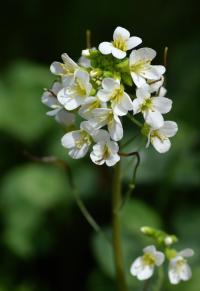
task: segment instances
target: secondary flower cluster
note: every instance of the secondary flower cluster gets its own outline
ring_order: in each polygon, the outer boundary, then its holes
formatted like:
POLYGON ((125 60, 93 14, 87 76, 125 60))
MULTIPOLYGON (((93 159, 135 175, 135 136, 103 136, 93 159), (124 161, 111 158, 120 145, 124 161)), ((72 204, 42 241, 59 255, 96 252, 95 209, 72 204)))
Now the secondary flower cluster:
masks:
MULTIPOLYGON (((69 150, 69 154, 72 158, 77 159, 84 157, 91 148, 90 157, 95 164, 101 165, 105 163, 108 166, 112 166, 120 160, 118 142, 123 138, 124 132, 122 124, 122 118, 127 115, 133 122, 135 119, 132 115, 142 114, 144 121, 141 132, 148 138, 147 147, 151 143, 158 152, 163 153, 169 150, 171 145, 169 138, 175 135, 177 131, 177 124, 172 121, 164 121, 163 114, 170 112, 172 105, 172 101, 165 97, 166 89, 163 87, 164 81, 165 66, 150 64, 157 54, 152 48, 144 48, 134 49, 143 41, 138 37, 130 37, 129 31, 121 27, 117 27, 114 32, 112 42, 102 42, 97 49, 95 48, 83 50, 82 55, 78 63, 75 63, 66 53, 62 55, 63 62, 53 62, 50 68, 51 72, 59 78, 53 85, 52 89, 45 91, 42 97, 42 102, 52 109, 48 114, 55 117, 56 120, 69 128, 73 125, 75 130, 66 133, 62 139, 62 145, 69 150), (127 50, 132 50, 128 58, 127 55, 127 50)), ((141 123, 136 122, 137 125, 141 123)))
POLYGON ((161 267, 167 257, 169 262, 168 269, 168 276, 171 284, 178 284, 181 280, 186 281, 190 279, 192 275, 191 269, 187 262, 187 258, 193 256, 194 253, 193 250, 188 248, 178 252, 174 249, 170 247, 173 243, 177 241, 176 237, 173 235, 169 235, 161 231, 159 231, 149 227, 143 227, 141 230, 143 233, 155 239, 157 244, 161 247, 163 251, 158 251, 154 245, 150 245, 143 249, 144 254, 136 259, 132 264, 130 270, 131 274, 136 277, 140 280, 146 280, 150 278, 153 274, 156 266, 161 267))

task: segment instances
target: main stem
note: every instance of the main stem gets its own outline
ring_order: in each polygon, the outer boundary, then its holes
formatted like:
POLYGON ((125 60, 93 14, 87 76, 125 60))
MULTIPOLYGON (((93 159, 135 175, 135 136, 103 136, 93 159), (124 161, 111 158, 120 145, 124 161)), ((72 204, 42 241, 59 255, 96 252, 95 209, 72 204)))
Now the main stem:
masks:
POLYGON ((127 286, 125 277, 123 259, 121 243, 121 232, 120 227, 119 208, 120 210, 122 200, 121 195, 121 171, 120 162, 118 162, 114 167, 113 179, 112 196, 112 221, 113 233, 112 238, 114 257, 116 273, 118 288, 119 291, 128 291, 128 287, 127 286))

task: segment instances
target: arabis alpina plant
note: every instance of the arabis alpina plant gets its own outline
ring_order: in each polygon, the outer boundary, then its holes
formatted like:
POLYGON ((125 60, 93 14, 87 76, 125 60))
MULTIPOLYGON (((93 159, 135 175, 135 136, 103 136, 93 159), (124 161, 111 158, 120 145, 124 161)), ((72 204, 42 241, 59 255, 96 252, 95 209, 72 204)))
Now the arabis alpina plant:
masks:
MULTIPOLYGON (((72 158, 77 159, 84 157, 89 152, 91 159, 95 164, 102 165, 104 160, 107 166, 114 166, 119 160, 120 145, 116 143, 122 140, 126 132, 123 128, 123 119, 128 118, 134 122, 135 116, 132 120, 130 115, 143 116, 144 122, 141 132, 147 137, 147 146, 151 143, 159 153, 163 153, 169 150, 171 145, 169 138, 175 135, 177 131, 177 123, 170 121, 165 122, 163 115, 169 112, 172 106, 172 100, 165 97, 166 91, 164 87, 164 79, 165 67, 161 65, 155 65, 151 64, 157 53, 152 48, 143 48, 135 49, 143 41, 138 37, 131 37, 129 31, 121 27, 117 27, 114 32, 112 42, 101 42, 98 48, 88 48, 83 51, 78 63, 74 62, 66 53, 62 54, 62 62, 53 62, 50 68, 51 72, 58 77, 51 90, 45 91, 42 98, 42 102, 53 110, 47 113, 49 116, 55 116, 56 120, 66 126, 73 123, 75 130, 66 134, 62 140, 62 145, 69 150, 69 154, 72 158), (84 121, 97 132, 103 129, 107 131, 107 135, 106 140, 101 140, 97 144, 90 131, 84 129, 84 121), (97 160, 93 157, 101 155, 98 151, 101 142, 101 150, 103 145, 107 147, 107 154, 113 162, 106 162, 107 159, 97 160), (129 56, 127 56, 128 51, 131 51, 129 56)), ((138 126, 140 122, 135 122, 138 126)))

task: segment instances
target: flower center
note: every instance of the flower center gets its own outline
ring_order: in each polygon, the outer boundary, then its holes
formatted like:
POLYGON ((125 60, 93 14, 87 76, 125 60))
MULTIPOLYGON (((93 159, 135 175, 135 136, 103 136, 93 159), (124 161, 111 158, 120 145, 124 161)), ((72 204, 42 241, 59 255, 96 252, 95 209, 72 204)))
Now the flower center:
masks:
POLYGON ((112 42, 113 46, 123 51, 127 51, 127 46, 126 42, 123 38, 119 37, 120 38, 117 38, 112 42))
POLYGON ((62 67, 64 72, 63 75, 69 75, 74 74, 74 68, 69 66, 69 67, 65 64, 61 64, 62 67))
POLYGON ((151 60, 143 60, 136 62, 137 63, 131 65, 130 67, 130 71, 132 72, 139 73, 143 70, 150 64, 151 60))
POLYGON ((106 160, 107 160, 110 155, 110 150, 108 146, 106 145, 104 146, 103 159, 106 160))
POLYGON ((152 108, 152 102, 151 98, 146 98, 142 105, 141 106, 141 111, 143 112, 147 110, 152 108))
POLYGON ((120 87, 121 88, 116 88, 112 94, 110 99, 114 102, 117 103, 119 103, 122 97, 124 92, 122 88, 120 87))
POLYGON ((75 80, 75 87, 76 93, 80 96, 85 96, 86 94, 86 90, 85 86, 81 80, 77 78, 75 80))
POLYGON ((161 142, 165 142, 163 141, 167 139, 165 135, 161 134, 158 130, 154 130, 153 132, 152 130, 151 137, 152 138, 156 137, 156 138, 160 139, 161 142))
POLYGON ((84 130, 82 130, 80 136, 80 138, 79 139, 75 141, 75 144, 76 148, 81 149, 84 144, 90 145, 91 143, 91 138, 89 134, 84 130))
POLYGON ((149 253, 145 253, 143 256, 143 261, 145 265, 147 265, 151 266, 155 265, 155 256, 153 254, 149 253))

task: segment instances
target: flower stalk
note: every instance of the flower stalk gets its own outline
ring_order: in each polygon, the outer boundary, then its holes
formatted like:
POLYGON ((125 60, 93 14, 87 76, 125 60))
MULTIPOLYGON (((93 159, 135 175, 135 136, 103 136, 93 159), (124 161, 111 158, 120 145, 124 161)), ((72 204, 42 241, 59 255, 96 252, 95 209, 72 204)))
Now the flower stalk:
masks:
POLYGON ((122 250, 121 241, 121 232, 120 223, 119 210, 121 206, 122 201, 121 192, 121 166, 119 161, 114 167, 113 179, 112 196, 112 219, 113 235, 112 237, 113 249, 115 266, 117 282, 119 291, 128 291, 128 289, 125 276, 122 250))

